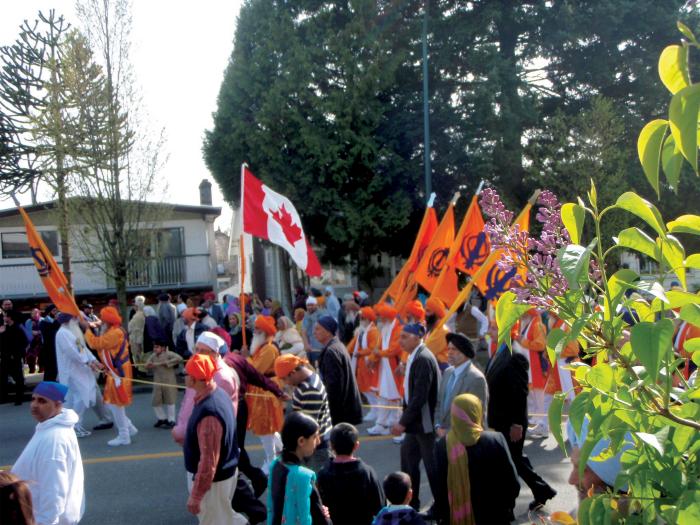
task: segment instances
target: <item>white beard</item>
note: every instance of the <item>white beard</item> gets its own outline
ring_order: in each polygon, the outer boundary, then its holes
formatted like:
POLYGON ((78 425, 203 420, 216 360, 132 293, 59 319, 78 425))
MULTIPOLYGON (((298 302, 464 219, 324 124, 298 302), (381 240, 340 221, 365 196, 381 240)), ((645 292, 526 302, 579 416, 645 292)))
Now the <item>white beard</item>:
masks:
POLYGON ((380 327, 379 327, 382 337, 384 337, 391 333, 392 329, 393 328, 391 323, 382 323, 380 327))
POLYGON ((67 325, 68 330, 76 337, 76 343, 81 351, 87 348, 87 345, 84 336, 77 319, 74 318, 69 321, 67 325))
POLYGON ((361 331, 365 331, 369 328, 370 324, 370 322, 369 321, 361 320, 359 326, 361 331))
POLYGON ((346 316, 345 317, 346 323, 354 323, 356 318, 357 318, 357 312, 353 311, 348 311, 350 312, 346 312, 346 316))
POLYGON ((267 335, 264 333, 255 332, 253 336, 252 340, 250 344, 250 355, 252 356, 260 347, 266 343, 267 339, 267 335))

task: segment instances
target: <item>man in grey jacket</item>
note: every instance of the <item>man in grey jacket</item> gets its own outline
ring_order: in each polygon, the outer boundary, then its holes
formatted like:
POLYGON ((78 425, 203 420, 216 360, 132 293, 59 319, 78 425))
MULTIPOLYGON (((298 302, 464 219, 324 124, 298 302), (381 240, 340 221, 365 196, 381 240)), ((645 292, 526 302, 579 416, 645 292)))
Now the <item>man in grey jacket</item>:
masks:
POLYGON ((405 438, 401 446, 401 470, 410 476, 413 489, 413 497, 410 504, 417 511, 420 507, 419 493, 420 485, 420 461, 423 461, 433 496, 436 492, 435 461, 433 450, 435 442, 435 413, 439 384, 439 367, 433 353, 424 345, 422 340, 425 335, 425 327, 417 323, 403 325, 399 340, 400 347, 409 355, 404 378, 404 409, 400 420, 392 429, 392 433, 397 436, 405 432, 405 438))
POLYGON ((488 388, 485 376, 473 361, 475 354, 474 348, 469 338, 462 333, 449 333, 446 337, 447 341, 448 361, 451 366, 445 370, 441 382, 438 396, 436 422, 436 430, 439 437, 444 436, 449 429, 451 418, 450 412, 453 399, 460 394, 470 393, 478 397, 482 404, 484 421, 486 421, 486 415, 488 404, 488 388))

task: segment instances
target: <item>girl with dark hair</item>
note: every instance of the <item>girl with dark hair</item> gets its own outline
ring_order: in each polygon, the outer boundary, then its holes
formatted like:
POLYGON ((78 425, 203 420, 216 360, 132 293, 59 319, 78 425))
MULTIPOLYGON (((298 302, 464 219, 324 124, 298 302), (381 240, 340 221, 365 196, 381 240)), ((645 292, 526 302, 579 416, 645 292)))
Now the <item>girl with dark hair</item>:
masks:
POLYGON ((323 506, 316 484, 316 474, 301 464, 303 459, 310 457, 320 441, 318 424, 314 419, 300 412, 292 412, 285 419, 281 434, 283 449, 280 455, 271 464, 270 469, 268 499, 268 525, 292 524, 297 525, 330 525, 331 522, 327 507, 323 506))
POLYGON ((14 475, 7 471, 0 471, 0 523, 5 524, 28 525, 36 525, 34 518, 33 511, 31 493, 26 483, 14 475))

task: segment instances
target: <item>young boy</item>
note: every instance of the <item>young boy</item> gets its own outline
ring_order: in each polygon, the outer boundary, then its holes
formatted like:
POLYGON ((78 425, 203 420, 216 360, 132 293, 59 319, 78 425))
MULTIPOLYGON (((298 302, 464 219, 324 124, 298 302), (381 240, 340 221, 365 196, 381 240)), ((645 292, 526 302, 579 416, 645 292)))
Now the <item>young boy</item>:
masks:
POLYGON ((381 510, 374 520, 372 525, 425 525, 424 521, 415 509, 409 506, 413 494, 410 477, 405 472, 395 472, 388 475, 384 480, 383 487, 387 500, 389 504, 381 510))
POLYGON ((322 501, 329 509, 334 525, 371 525, 373 517, 384 505, 384 493, 374 470, 354 455, 360 445, 358 431, 353 425, 346 423, 338 423, 330 432, 330 444, 336 458, 319 472, 317 482, 322 501))
POLYGON ((167 342, 159 340, 154 342, 154 350, 146 363, 146 368, 153 371, 153 382, 172 385, 171 387, 158 385, 153 385, 152 405, 158 421, 153 426, 170 429, 176 425, 175 406, 177 398, 176 377, 176 369, 182 360, 181 356, 167 349, 167 342), (163 407, 164 405, 167 412, 167 417, 163 407))

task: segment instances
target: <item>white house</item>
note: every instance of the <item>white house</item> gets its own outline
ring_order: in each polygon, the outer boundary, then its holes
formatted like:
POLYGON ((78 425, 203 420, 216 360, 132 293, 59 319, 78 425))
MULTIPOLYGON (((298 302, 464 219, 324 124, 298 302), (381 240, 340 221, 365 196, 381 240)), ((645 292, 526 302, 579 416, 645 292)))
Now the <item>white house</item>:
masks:
MULTIPOLYGON (((217 275, 214 221, 221 213, 221 208, 212 206, 210 195, 208 201, 202 192, 202 205, 170 205, 165 219, 153 225, 149 252, 158 255, 131 262, 129 270, 128 291, 141 293, 167 291, 215 289, 217 275)), ((30 256, 24 224, 16 208, 0 210, 0 296, 15 299, 45 298, 46 294, 30 256)), ((70 236, 71 248, 72 281, 75 295, 79 297, 115 293, 114 285, 95 262, 104 258, 97 245, 93 248, 81 248, 73 244, 74 236, 70 236)), ((60 266, 62 262, 59 235, 56 220, 55 201, 24 207, 60 266)), ((81 228, 77 223, 71 228, 81 228)))

